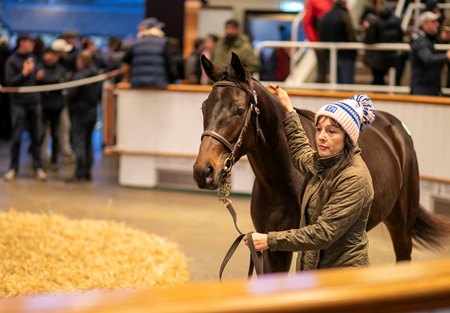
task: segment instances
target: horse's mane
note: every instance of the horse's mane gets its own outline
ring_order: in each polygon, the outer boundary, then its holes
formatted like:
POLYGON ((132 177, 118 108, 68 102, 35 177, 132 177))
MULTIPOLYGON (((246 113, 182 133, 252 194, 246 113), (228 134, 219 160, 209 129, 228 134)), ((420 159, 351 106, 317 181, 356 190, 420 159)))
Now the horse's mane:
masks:
POLYGON ((302 109, 294 108, 296 110, 297 114, 304 117, 309 120, 314 122, 315 120, 315 113, 311 111, 302 109))

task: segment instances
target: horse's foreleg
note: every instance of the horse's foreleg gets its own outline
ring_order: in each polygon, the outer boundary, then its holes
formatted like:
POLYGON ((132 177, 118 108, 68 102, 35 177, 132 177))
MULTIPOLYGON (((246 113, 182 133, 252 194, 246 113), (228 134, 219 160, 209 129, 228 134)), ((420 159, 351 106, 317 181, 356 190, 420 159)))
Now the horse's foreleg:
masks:
POLYGON ((263 272, 266 273, 284 272, 288 272, 290 268, 292 260, 292 252, 281 252, 279 251, 275 252, 267 251, 263 253, 263 272))

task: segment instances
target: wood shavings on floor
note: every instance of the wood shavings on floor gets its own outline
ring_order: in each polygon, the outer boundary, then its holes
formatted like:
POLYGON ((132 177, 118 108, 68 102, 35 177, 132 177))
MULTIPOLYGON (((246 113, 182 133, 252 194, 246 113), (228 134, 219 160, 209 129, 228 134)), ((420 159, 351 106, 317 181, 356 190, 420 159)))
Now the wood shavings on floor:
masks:
POLYGON ((143 288, 172 286, 186 283, 189 279, 185 257, 179 249, 177 244, 155 235, 131 228, 123 224, 111 221, 83 219, 75 220, 54 214, 38 214, 12 211, 0 213, 0 297, 7 297, 31 294, 73 292, 96 289, 143 288))

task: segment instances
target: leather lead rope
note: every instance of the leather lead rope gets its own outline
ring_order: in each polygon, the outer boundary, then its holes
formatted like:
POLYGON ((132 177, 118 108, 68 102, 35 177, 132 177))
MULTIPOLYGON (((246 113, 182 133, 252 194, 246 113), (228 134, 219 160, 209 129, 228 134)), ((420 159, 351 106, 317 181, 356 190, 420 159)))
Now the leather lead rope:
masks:
MULTIPOLYGON (((221 282, 222 279, 223 271, 231 258, 234 254, 243 239, 245 235, 240 230, 237 224, 237 215, 232 203, 228 200, 225 205, 232 217, 234 225, 239 234, 239 235, 234 241, 228 250, 224 258, 220 267, 219 274, 219 278, 221 282)), ((262 252, 256 250, 253 242, 252 233, 254 232, 248 232, 247 235, 249 245, 248 245, 250 252, 250 259, 248 273, 248 278, 252 278, 254 269, 258 277, 263 273, 263 263, 262 252)))

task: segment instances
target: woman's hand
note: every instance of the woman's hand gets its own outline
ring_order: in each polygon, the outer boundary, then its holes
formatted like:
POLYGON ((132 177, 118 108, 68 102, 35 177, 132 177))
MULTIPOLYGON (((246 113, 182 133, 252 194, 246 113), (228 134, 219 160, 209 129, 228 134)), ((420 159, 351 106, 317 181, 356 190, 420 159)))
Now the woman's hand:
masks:
POLYGON ((270 90, 275 93, 280 101, 282 107, 286 113, 288 113, 292 111, 294 111, 294 109, 291 102, 289 97, 286 91, 278 86, 279 85, 269 84, 269 90, 270 90))
MULTIPOLYGON (((253 242, 255 247, 255 250, 258 251, 263 251, 268 249, 269 248, 268 245, 267 234, 257 233, 252 233, 253 242)), ((248 239, 246 234, 243 239, 246 246, 247 245, 248 247, 248 239)))

